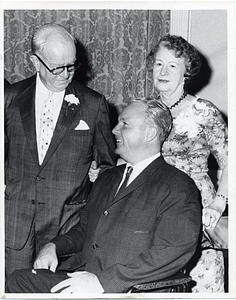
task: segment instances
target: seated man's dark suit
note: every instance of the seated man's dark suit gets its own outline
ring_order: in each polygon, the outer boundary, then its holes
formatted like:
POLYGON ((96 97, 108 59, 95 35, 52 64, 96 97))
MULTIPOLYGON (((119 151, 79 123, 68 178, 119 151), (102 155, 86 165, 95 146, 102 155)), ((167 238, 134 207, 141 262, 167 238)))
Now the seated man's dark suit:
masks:
MULTIPOLYGON (((59 236, 52 240, 56 245, 58 255, 82 251, 72 256, 60 266, 59 271, 72 272, 76 270, 84 270, 96 274, 103 288, 106 293, 114 293, 127 292, 129 288, 136 284, 162 279, 175 273, 186 265, 195 252, 198 241, 201 225, 201 208, 198 191, 194 183, 187 175, 166 163, 163 158, 159 157, 146 167, 130 185, 123 191, 114 196, 121 180, 125 166, 116 167, 106 171, 98 177, 94 185, 87 204, 81 215, 80 223, 72 228, 65 236, 59 236)), ((34 286, 31 290, 22 290, 22 292, 40 292, 37 288, 41 285, 41 292, 50 292, 50 277, 54 278, 51 283, 51 287, 57 283, 55 279, 58 273, 58 282, 62 280, 59 272, 49 274, 52 276, 38 275, 24 270, 15 273, 20 274, 21 282, 33 282, 34 286)), ((14 272, 8 283, 7 292, 20 292, 15 287, 14 272)), ((39 272, 36 268, 35 273, 39 272)))

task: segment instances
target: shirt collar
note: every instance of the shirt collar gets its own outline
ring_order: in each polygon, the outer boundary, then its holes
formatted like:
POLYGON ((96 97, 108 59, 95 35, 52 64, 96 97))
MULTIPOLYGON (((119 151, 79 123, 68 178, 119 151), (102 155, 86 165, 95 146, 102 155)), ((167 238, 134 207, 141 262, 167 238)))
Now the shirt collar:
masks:
MULTIPOLYGON (((43 83, 39 75, 39 73, 37 73, 36 82, 36 88, 37 94, 48 96, 51 92, 43 83)), ((56 95, 56 97, 61 95, 64 94, 65 90, 58 92, 53 92, 55 98, 56 95)))
POLYGON ((127 163, 128 166, 131 166, 134 168, 141 168, 142 166, 146 167, 148 165, 153 161, 160 156, 160 152, 156 154, 150 157, 149 157, 142 161, 134 165, 133 166, 131 164, 127 163))
POLYGON ((132 165, 129 163, 126 164, 126 166, 124 174, 126 174, 126 171, 129 166, 130 166, 134 169, 133 170, 130 176, 129 182, 132 182, 144 169, 156 159, 160 156, 160 152, 134 165, 132 165))
POLYGON ((37 94, 48 96, 50 92, 51 91, 47 89, 47 88, 43 83, 40 78, 39 74, 37 72, 36 84, 36 88, 37 94))

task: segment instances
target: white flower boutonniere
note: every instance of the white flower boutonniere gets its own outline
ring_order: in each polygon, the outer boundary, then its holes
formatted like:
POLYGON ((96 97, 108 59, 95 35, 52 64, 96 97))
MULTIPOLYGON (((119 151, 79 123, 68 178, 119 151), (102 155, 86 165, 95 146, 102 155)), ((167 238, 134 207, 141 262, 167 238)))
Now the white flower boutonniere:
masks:
POLYGON ((66 107, 65 105, 66 111, 66 115, 68 114, 68 110, 69 110, 73 111, 75 109, 75 105, 81 104, 80 103, 79 99, 72 94, 68 94, 70 95, 66 95, 64 99, 67 103, 66 107))
POLYGON ((70 94, 68 95, 66 95, 65 100, 66 101, 70 104, 69 105, 75 104, 76 105, 80 104, 80 102, 78 98, 76 97, 74 96, 76 95, 70 94))

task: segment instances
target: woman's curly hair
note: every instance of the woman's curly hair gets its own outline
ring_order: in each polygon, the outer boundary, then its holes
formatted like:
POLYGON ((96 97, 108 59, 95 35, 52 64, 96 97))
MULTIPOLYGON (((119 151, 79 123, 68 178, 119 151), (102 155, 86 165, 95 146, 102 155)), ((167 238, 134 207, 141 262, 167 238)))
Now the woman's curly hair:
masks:
POLYGON ((186 70, 185 76, 188 80, 189 79, 194 76, 198 73, 200 69, 201 63, 200 57, 197 50, 183 38, 180 36, 171 35, 167 35, 163 37, 162 37, 156 46, 151 50, 146 59, 146 65, 149 70, 152 70, 154 65, 155 59, 156 54, 161 47, 167 48, 168 50, 172 50, 174 53, 175 57, 180 58, 185 58, 186 70))

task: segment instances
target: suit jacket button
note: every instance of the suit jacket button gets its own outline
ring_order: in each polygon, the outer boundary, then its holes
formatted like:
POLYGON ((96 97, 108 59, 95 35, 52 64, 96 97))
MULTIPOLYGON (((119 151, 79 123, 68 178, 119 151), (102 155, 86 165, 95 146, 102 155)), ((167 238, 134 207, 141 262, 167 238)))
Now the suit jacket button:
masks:
POLYGON ((107 211, 108 210, 104 211, 103 215, 104 213, 104 216, 106 216, 110 213, 107 211))
POLYGON ((37 176, 36 178, 39 182, 42 178, 40 176, 37 176))
POLYGON ((34 205, 35 204, 35 200, 31 200, 32 204, 34 205))
POLYGON ((92 247, 93 247, 93 249, 99 248, 98 247, 98 246, 95 242, 92 247))

